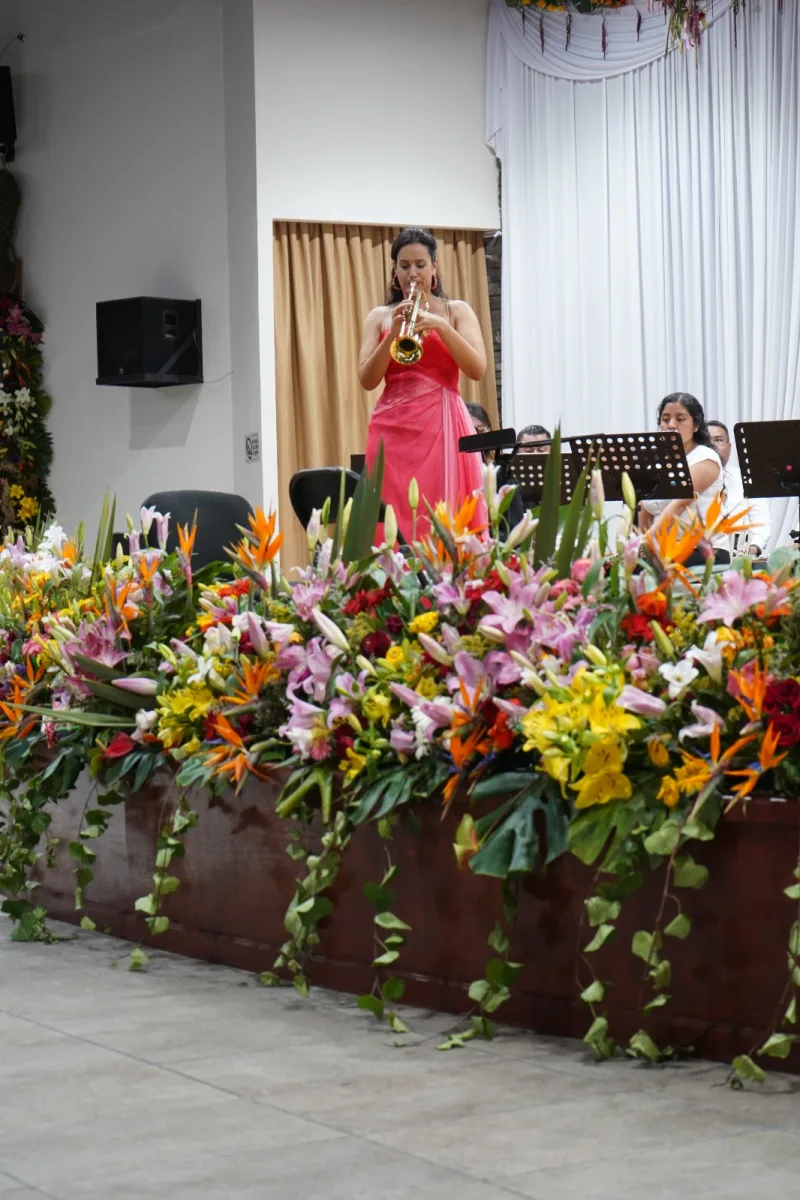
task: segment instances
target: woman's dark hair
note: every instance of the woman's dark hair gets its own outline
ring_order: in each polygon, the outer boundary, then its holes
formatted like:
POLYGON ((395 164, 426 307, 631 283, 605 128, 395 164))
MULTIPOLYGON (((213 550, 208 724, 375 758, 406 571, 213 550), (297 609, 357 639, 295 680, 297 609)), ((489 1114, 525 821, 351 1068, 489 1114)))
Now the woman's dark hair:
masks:
POLYGON ((490 431, 492 427, 491 420, 486 410, 478 402, 470 402, 465 405, 471 418, 480 422, 485 425, 490 431))
POLYGON ((691 394, 683 392, 668 394, 661 402, 658 409, 658 421, 659 425, 665 407, 671 403, 679 403, 688 411, 693 420, 697 425, 697 429, 694 435, 694 440, 697 444, 711 447, 711 442, 703 408, 699 401, 691 394))
MULTIPOLYGON (((391 247, 391 258, 396 267, 398 256, 401 250, 409 245, 420 244, 427 248, 430 254, 432 262, 436 263, 438 246, 437 240, 430 231, 419 227, 407 227, 396 236, 391 247)), ((393 269, 387 293, 387 304, 397 304, 403 299, 403 291, 394 285, 395 273, 393 269)), ((438 266, 436 270, 437 285, 431 290, 436 297, 443 299, 447 298, 442 284, 441 273, 438 266)))

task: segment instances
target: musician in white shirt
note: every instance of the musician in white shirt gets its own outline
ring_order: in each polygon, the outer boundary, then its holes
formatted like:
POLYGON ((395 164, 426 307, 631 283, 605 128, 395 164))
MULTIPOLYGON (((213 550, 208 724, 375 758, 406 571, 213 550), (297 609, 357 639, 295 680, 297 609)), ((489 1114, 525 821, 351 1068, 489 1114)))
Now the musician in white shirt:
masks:
POLYGON ((724 512, 726 516, 746 509, 748 514, 746 519, 752 525, 746 534, 748 541, 747 551, 754 557, 762 557, 766 549, 771 533, 771 520, 769 502, 763 498, 744 498, 741 473, 736 462, 731 460, 732 448, 729 431, 726 425, 718 420, 708 420, 708 426, 711 443, 721 458, 724 470, 725 501, 724 512))

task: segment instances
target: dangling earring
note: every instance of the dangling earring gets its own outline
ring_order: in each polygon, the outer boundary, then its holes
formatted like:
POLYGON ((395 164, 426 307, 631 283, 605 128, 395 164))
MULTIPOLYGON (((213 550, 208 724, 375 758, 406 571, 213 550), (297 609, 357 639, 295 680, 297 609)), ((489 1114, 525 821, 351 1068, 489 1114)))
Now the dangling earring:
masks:
POLYGON ((434 272, 432 279, 432 292, 435 293, 438 287, 438 275, 434 272))
POLYGON ((398 277, 395 270, 393 273, 391 285, 393 290, 401 290, 398 277))

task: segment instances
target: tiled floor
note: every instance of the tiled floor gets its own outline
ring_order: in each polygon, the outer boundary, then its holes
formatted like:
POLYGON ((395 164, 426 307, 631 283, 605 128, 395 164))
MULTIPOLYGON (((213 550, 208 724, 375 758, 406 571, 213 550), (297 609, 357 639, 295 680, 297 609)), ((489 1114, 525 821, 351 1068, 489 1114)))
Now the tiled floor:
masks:
POLYGON ((290 990, 271 991, 239 972, 158 953, 145 974, 125 971, 125 944, 58 926, 65 940, 54 946, 11 944, 0 927, 0 1197, 108 1200, 160 1197, 176 1200, 289 1197, 301 1200, 500 1200, 511 1197, 553 1200, 789 1200, 800 1195, 800 1079, 773 1075, 763 1090, 735 1094, 724 1087, 725 1068, 699 1062, 655 1070, 624 1060, 597 1066, 587 1060, 580 1045, 507 1030, 492 1043, 440 1054, 434 1047, 453 1018, 411 1010, 412 1045, 402 1048, 348 997, 319 991, 303 1002, 290 990))

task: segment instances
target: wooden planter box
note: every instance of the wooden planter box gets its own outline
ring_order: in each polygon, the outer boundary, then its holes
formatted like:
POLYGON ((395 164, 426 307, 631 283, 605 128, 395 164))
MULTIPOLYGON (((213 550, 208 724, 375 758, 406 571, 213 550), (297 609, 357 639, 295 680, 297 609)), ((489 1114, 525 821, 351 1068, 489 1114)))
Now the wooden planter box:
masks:
MULTIPOLYGON (((668 952, 674 968, 670 1004, 651 1015, 648 1029, 659 1045, 692 1046, 697 1054, 724 1062, 761 1044, 786 982, 786 946, 796 907, 783 894, 797 861, 800 804, 757 798, 725 817, 713 842, 693 845, 693 856, 709 868, 710 880, 702 890, 680 892, 694 929, 685 943, 670 938, 668 952)), ((186 858, 172 864, 183 885, 163 905, 172 927, 156 944, 175 952, 254 971, 269 969, 284 937, 283 916, 294 889, 296 865, 285 853, 288 825, 273 814, 281 776, 271 783, 249 783, 239 796, 194 797, 199 823, 186 836, 186 858)), ((501 911, 500 883, 458 869, 452 847, 458 817, 454 812, 442 823, 436 800, 422 815, 419 837, 399 828, 388 847, 399 872, 393 884, 399 898, 393 910, 413 927, 393 972, 407 980, 406 1001, 453 1013, 469 1010, 468 985, 481 976, 491 952, 486 940, 501 911)), ((576 948, 591 935, 579 929, 584 900, 590 892, 594 872, 568 856, 523 883, 511 956, 526 965, 509 1001, 500 1011, 501 1020, 548 1034, 582 1037, 590 1022, 576 978, 576 948)), ((94 881, 86 891, 87 910, 99 927, 127 939, 149 941, 143 919, 134 912, 134 901, 151 890, 156 837, 166 808, 175 798, 167 776, 118 807, 98 847, 94 881)), ((336 905, 310 969, 312 983, 358 994, 372 987, 373 913, 362 892, 364 883, 381 880, 387 846, 369 826, 355 833, 330 896, 336 905)), ((613 1035, 622 1042, 643 1025, 639 1010, 643 966, 629 951, 634 931, 652 928, 663 883, 658 873, 625 906, 616 939, 593 956, 598 977, 615 981, 606 1003, 613 1035)), ((61 839, 53 869, 40 868, 38 897, 53 917, 74 922, 74 880, 65 842, 76 838, 87 795, 80 787, 54 810, 52 833, 61 839)), ((800 1049, 787 1061, 765 1063, 800 1072, 800 1049)))

